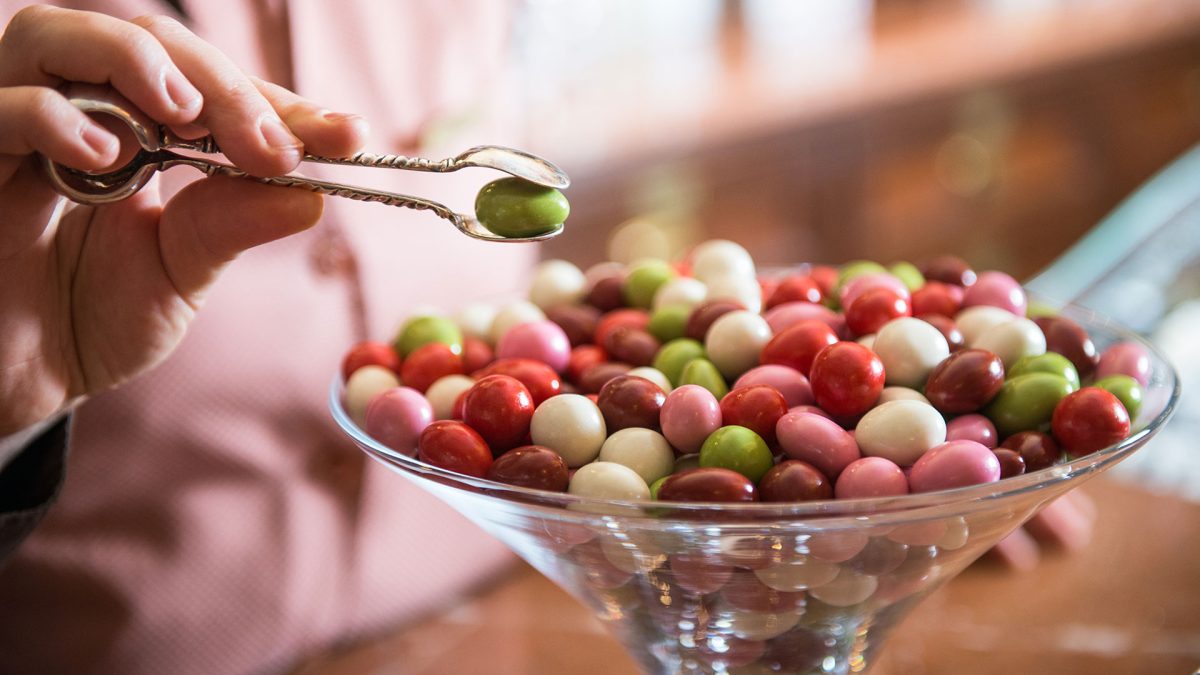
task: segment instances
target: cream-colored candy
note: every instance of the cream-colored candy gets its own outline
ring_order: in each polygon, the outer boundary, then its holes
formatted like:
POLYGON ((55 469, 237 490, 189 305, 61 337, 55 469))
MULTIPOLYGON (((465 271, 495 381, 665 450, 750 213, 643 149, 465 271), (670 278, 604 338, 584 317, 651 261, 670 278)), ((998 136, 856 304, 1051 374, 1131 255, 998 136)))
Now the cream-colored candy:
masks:
POLYGON ((993 306, 973 306, 959 312, 955 318, 955 323, 964 338, 965 344, 970 345, 985 331, 990 327, 1012 321, 1016 316, 1007 310, 993 306))
POLYGON ((855 439, 864 455, 880 457, 890 460, 900 466, 910 466, 931 448, 944 442, 946 438, 946 423, 941 414, 929 404, 914 400, 894 400, 872 408, 861 419, 855 429, 855 439))
POLYGON ((539 321, 546 319, 544 312, 538 307, 529 301, 516 301, 505 306, 497 313, 491 324, 488 335, 493 344, 497 344, 501 338, 513 327, 517 325, 539 321))
POLYGON ((621 464, 610 462, 591 462, 579 468, 571 478, 568 488, 570 494, 592 498, 630 501, 650 499, 650 493, 648 485, 635 471, 621 464))
POLYGON ((721 315, 710 327, 705 338, 705 348, 710 360, 727 379, 733 380, 758 364, 761 351, 773 336, 769 325, 764 318, 752 311, 738 310, 721 315))
POLYGON ((810 589, 808 594, 826 604, 838 607, 847 607, 864 601, 874 593, 878 586, 878 577, 871 575, 859 573, 844 567, 833 580, 822 586, 810 589))
POLYGON ((930 372, 943 360, 949 356, 949 347, 945 338, 937 328, 922 320, 909 317, 902 317, 889 322, 880 329, 873 344, 873 350, 883 363, 887 384, 909 387, 914 389, 923 387, 930 372))
POLYGON ((452 374, 441 377, 429 386, 425 393, 425 397, 429 400, 433 410, 435 420, 452 419, 454 405, 459 395, 468 389, 474 384, 474 380, 468 376, 460 374, 452 374))
POLYGON ((625 375, 642 377, 655 383, 662 389, 664 393, 670 393, 673 389, 669 380, 664 373, 652 367, 646 366, 631 369, 625 375))
POLYGON ((763 584, 775 590, 788 592, 799 591, 822 585, 829 582, 837 576, 839 568, 837 564, 820 560, 807 556, 797 560, 775 563, 761 569, 754 570, 754 573, 763 584))
POLYGON ((669 443, 662 434, 647 428, 632 427, 617 431, 604 441, 599 453, 599 461, 619 463, 633 469, 648 485, 672 472, 674 465, 674 453, 669 443))
POLYGON ((708 289, 704 283, 696 279, 688 277, 677 277, 666 282, 656 291, 653 301, 653 310, 671 306, 679 306, 691 308, 703 303, 707 297, 708 289))
POLYGON ((790 612, 753 612, 740 610, 731 612, 730 617, 730 629, 733 634, 742 639, 758 641, 768 640, 783 634, 797 625, 803 610, 798 610, 790 612))
POLYGON ((365 411, 371 400, 378 394, 386 390, 400 386, 400 381, 394 372, 385 367, 377 365, 368 365, 357 369, 346 382, 344 399, 346 409, 352 419, 360 428, 365 426, 365 411))
POLYGON ((734 300, 744 306, 747 310, 756 314, 761 312, 763 304, 761 287, 755 276, 742 276, 734 274, 727 274, 707 279, 708 292, 707 297, 712 300, 734 300))
POLYGON ((929 404, 928 399, 921 393, 911 388, 895 386, 890 386, 883 389, 876 403, 877 406, 895 400, 914 400, 929 404))
POLYGON ((1047 346, 1044 334, 1037 324, 1026 318, 1015 318, 1010 321, 989 327, 973 341, 968 343, 968 347, 990 351, 1000 357, 1006 369, 1010 367, 1023 356, 1037 356, 1045 353, 1047 346))
MULTIPOLYGON (((713 279, 728 275, 732 275, 745 278, 754 278, 756 273, 753 259, 745 248, 735 242, 717 239, 701 243, 694 249, 691 258, 693 276, 708 284, 713 279)), ((710 292, 710 297, 714 297, 710 292)))
POLYGON ((577 304, 587 290, 587 281, 582 271, 572 263, 562 260, 547 260, 537 266, 530 287, 529 300, 544 311, 558 305, 577 304))
POLYGON ((872 333, 873 334, 869 334, 861 336, 856 340, 859 344, 868 348, 869 349, 874 350, 874 346, 876 338, 876 334, 872 333))
POLYGON ((473 303, 464 307, 454 315, 453 320, 465 337, 472 337, 490 343, 490 330, 497 313, 497 308, 489 304, 473 303))
POLYGON ((607 429, 601 410, 586 396, 574 394, 562 394, 546 399, 537 407, 531 419, 530 432, 532 441, 536 444, 547 447, 562 456, 568 467, 576 468, 593 461, 599 453, 607 438, 607 429))

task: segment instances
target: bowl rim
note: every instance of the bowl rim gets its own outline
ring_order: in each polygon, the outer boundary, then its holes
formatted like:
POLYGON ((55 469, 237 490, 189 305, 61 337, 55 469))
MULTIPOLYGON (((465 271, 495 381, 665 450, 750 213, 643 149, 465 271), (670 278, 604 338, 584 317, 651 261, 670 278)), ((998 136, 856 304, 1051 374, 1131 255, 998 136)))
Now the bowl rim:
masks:
POLYGON ((973 502, 979 509, 991 502, 1045 489, 1055 484, 1097 473, 1122 460, 1140 447, 1162 428, 1174 413, 1182 392, 1177 370, 1158 348, 1143 337, 1089 309, 1072 304, 1061 307, 1059 314, 1080 323, 1090 334, 1098 327, 1111 334, 1115 341, 1134 341, 1146 348, 1152 359, 1151 383, 1155 391, 1170 390, 1170 395, 1160 411, 1142 427, 1120 442, 1071 461, 998 481, 944 490, 887 497, 818 500, 798 502, 701 502, 605 499, 510 485, 465 475, 431 465, 387 447, 371 437, 352 420, 342 404, 343 381, 340 372, 333 377, 329 392, 329 407, 335 422, 361 449, 374 459, 410 475, 526 507, 534 505, 558 509, 569 508, 582 515, 588 512, 629 514, 636 511, 646 516, 668 512, 675 517, 714 511, 759 520, 765 518, 826 518, 875 516, 957 506, 966 509, 973 502))

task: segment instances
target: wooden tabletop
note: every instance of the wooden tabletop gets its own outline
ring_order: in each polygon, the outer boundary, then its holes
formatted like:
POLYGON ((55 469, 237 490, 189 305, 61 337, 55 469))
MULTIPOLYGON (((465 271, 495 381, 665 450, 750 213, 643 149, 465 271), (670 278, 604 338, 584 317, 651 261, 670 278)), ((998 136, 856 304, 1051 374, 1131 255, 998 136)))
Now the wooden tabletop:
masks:
MULTIPOLYGON (((885 675, 1053 673, 1059 675, 1191 673, 1200 667, 1200 504, 1154 494, 1103 477, 1080 488, 1094 497, 1100 514, 1092 543, 1080 552, 1051 554, 1033 571, 1016 573, 985 561, 973 566, 918 606, 892 637, 873 673, 885 675)), ((485 673, 493 675, 632 675, 638 672, 633 662, 581 605, 529 567, 521 566, 490 591, 442 614, 377 641, 335 654, 324 655, 304 665, 295 675, 431 675, 485 673)))

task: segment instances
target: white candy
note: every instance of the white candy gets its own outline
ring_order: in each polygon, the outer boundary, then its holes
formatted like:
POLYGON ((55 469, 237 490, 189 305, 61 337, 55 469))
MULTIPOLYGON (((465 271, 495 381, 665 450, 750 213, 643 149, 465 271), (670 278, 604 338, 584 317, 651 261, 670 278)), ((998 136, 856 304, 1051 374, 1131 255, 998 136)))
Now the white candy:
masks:
POLYGON ((544 320, 546 316, 540 308, 528 301, 517 301, 507 305, 498 312, 491 324, 488 334, 492 344, 497 344, 500 338, 516 325, 544 320))
POLYGON ((1017 318, 988 328, 973 341, 968 343, 969 347, 991 351, 1000 357, 1006 369, 1010 367, 1023 357, 1045 354, 1047 346, 1044 334, 1036 323, 1026 318, 1017 318))
POLYGON ((559 305, 578 303, 587 290, 587 281, 582 271, 572 263, 562 260, 547 260, 537 266, 530 286, 529 298, 531 302, 543 310, 559 305))
POLYGON ((880 329, 873 344, 873 349, 883 363, 887 384, 903 386, 916 389, 923 387, 932 369, 950 355, 949 347, 945 338, 937 328, 922 320, 909 317, 902 317, 889 322, 880 329))
POLYGON ((864 346, 873 351, 876 338, 876 334, 870 334, 864 335, 856 339, 859 344, 864 346))
POLYGON ((632 501, 637 500, 648 500, 650 496, 649 488, 645 481, 633 470, 621 464, 610 462, 591 462, 579 468, 571 478, 568 488, 570 494, 594 498, 632 501))
POLYGON ((692 253, 692 273, 694 277, 706 283, 715 278, 728 275, 752 278, 755 276, 755 266, 752 258, 745 248, 734 242, 726 240, 709 240, 697 246, 692 253))
POLYGON ((674 453, 669 443, 663 435, 650 429, 632 427, 617 431, 604 442, 599 454, 599 461, 621 464, 635 471, 648 485, 672 472, 674 467, 674 453))
POLYGON ((809 556, 793 561, 774 563, 762 569, 755 569, 754 573, 763 584, 775 590, 789 592, 800 591, 827 583, 837 576, 839 568, 837 564, 823 561, 809 556))
POLYGON ((859 573, 847 568, 843 568, 835 579, 824 585, 810 590, 808 594, 824 603, 837 607, 846 607, 857 604, 866 600, 874 593, 878 586, 878 580, 876 576, 859 573))
POLYGON ((928 399, 921 393, 911 388, 895 386, 890 386, 883 389, 876 403, 877 406, 890 401, 899 400, 914 400, 929 404, 928 399))
POLYGON ((756 314, 761 312, 763 303, 761 287, 755 276, 742 276, 734 274, 726 274, 709 278, 706 282, 708 291, 707 298, 714 300, 735 300, 744 306, 747 310, 756 314))
POLYGON ((733 380, 759 363, 760 354, 764 346, 770 341, 772 334, 770 327, 764 318, 754 312, 742 310, 736 310, 722 315, 710 326, 705 339, 705 346, 709 359, 727 379, 733 380))
POLYGON ((454 405, 459 395, 468 389, 474 384, 474 380, 469 376, 458 374, 451 374, 440 378, 430 385, 424 395, 429 401, 433 409, 435 420, 452 419, 454 405))
POLYGON ((1015 315, 1004 309, 992 306, 973 306, 959 312, 955 318, 955 324, 963 335, 965 344, 970 345, 985 331, 990 327, 1014 320, 1015 315))
POLYGON ((464 336, 479 339, 486 342, 490 341, 490 329, 498 311, 496 307, 492 305, 479 303, 465 306, 454 315, 453 320, 464 336))
POLYGON ((799 610, 788 612, 754 612, 737 610, 730 613, 730 629, 733 634, 741 639, 757 641, 765 641, 781 635, 796 626, 803 611, 799 610))
POLYGON ((652 220, 641 218, 634 218, 617 227, 609 237, 608 246, 608 259, 628 264, 639 258, 652 257, 667 260, 671 259, 673 253, 670 239, 664 230, 652 220))
POLYGON ((628 375, 641 377, 655 383, 662 389, 664 393, 670 393, 673 388, 669 380, 665 374, 655 368, 647 366, 632 369, 625 374, 628 375))
POLYGON ((708 289, 704 283, 696 279, 688 277, 676 277, 663 284, 655 293, 652 306, 656 310, 664 307, 675 306, 681 306, 691 308, 703 303, 707 297, 708 289))
POLYGON ((547 399, 536 408, 531 420, 530 432, 533 443, 544 446, 558 453, 571 468, 580 467, 593 461, 599 453, 607 438, 607 430, 603 415, 597 406, 585 396, 574 394, 561 394, 547 399))
POLYGON ((900 466, 911 466, 928 450, 946 441, 946 423, 941 414, 929 404, 914 400, 895 400, 877 406, 868 411, 859 422, 855 430, 855 438, 864 456, 877 456, 890 460, 900 466))
POLYGON ((386 390, 400 386, 400 380, 390 369, 377 365, 368 365, 355 370, 346 383, 344 399, 347 412, 359 427, 365 427, 365 411, 371 400, 378 394, 386 390))

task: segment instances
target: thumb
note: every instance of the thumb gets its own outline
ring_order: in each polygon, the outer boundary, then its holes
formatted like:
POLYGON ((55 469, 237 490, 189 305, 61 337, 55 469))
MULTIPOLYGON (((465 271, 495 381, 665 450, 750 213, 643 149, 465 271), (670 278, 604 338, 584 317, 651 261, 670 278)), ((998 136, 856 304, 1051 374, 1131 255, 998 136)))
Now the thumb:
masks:
POLYGON ((318 194, 294 188, 269 186, 242 179, 211 176, 188 185, 165 205, 161 216, 159 236, 163 266, 182 298, 192 306, 197 306, 221 269, 245 250, 307 229, 319 221, 323 208, 323 198, 318 194))

